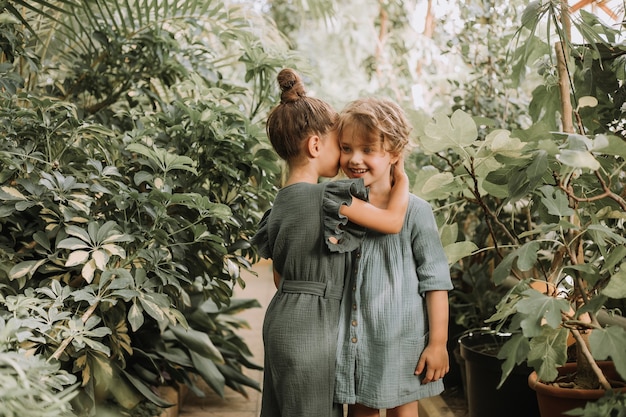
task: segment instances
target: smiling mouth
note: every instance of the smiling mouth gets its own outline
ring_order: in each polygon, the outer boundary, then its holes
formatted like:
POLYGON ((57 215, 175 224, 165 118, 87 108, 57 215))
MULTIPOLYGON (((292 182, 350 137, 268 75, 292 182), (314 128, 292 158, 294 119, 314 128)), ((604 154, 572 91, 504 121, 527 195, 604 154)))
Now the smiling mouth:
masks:
POLYGON ((369 171, 366 169, 350 169, 350 172, 354 174, 364 174, 369 171))

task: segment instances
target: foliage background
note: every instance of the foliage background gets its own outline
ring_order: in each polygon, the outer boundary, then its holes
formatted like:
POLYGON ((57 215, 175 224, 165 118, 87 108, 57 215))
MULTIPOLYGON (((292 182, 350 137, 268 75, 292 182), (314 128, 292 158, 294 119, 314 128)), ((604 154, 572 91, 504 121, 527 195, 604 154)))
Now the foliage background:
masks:
MULTIPOLYGON (((544 44, 529 36, 530 48, 518 48, 514 40, 528 2, 478 0, 336 1, 332 0, 212 1, 0 0, 0 201, 0 295, 1 353, 27 352, 54 364, 55 378, 49 389, 86 415, 111 407, 121 414, 156 413, 165 405, 153 389, 160 385, 190 384, 197 375, 219 394, 227 385, 245 394, 245 387, 258 388, 241 374, 242 367, 256 367, 235 330, 244 325, 232 313, 257 306, 254 300, 231 300, 233 285, 245 285, 239 273, 257 259, 247 242, 280 182, 280 166, 266 144, 263 128, 265 114, 276 103, 275 76, 280 67, 292 66, 304 74, 310 92, 340 107, 363 94, 391 96, 408 110, 419 135, 435 113, 461 110, 474 117, 481 140, 489 128, 526 129, 554 110, 555 67, 544 44)), ((461 259, 471 248, 492 246, 484 218, 467 203, 454 207, 434 196, 442 237, 450 246, 457 288, 451 303, 460 308, 454 318, 466 328, 482 324, 500 297, 490 278, 495 259, 491 251, 481 251, 473 258, 461 259)), ((408 164, 413 183, 423 183, 418 167, 428 165, 441 170, 460 165, 452 153, 441 158, 414 152, 408 164)), ((20 368, 2 368, 10 378, 20 368)))

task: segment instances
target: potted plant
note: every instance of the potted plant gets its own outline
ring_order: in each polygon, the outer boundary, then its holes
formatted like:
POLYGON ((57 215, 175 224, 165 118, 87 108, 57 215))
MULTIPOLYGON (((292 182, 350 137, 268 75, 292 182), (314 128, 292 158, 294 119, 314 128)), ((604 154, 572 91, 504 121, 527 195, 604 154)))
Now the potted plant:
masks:
MULTIPOLYGON (((433 163, 418 174, 414 191, 435 203, 445 201, 447 210, 470 204, 487 225, 492 242, 474 253, 492 252, 496 255, 492 278, 496 284, 512 283, 489 321, 495 329, 510 332, 512 336, 497 355, 503 359, 501 383, 507 379, 515 366, 525 363, 536 371, 538 381, 553 382, 559 379, 559 370, 569 361, 576 361, 576 382, 569 384, 593 388, 602 396, 601 388, 608 390, 615 387, 597 363, 611 359, 617 377, 626 378, 626 332, 623 319, 612 305, 622 305, 626 296, 626 233, 624 229, 626 218, 626 146, 623 131, 624 77, 624 46, 614 43, 617 33, 589 13, 582 13, 579 20, 571 22, 565 2, 533 2, 525 10, 519 34, 528 36, 514 52, 513 81, 520 81, 527 63, 543 62, 540 71, 544 77, 533 91, 528 111, 532 123, 521 129, 494 128, 486 121, 458 109, 450 116, 443 114, 418 119, 418 142, 422 151, 431 156, 433 163), (539 21, 547 17, 550 22, 558 22, 554 49, 535 36, 539 21), (589 42, 575 45, 570 42, 569 26, 575 24, 589 42)), ((569 408, 577 407, 568 401, 569 408)))

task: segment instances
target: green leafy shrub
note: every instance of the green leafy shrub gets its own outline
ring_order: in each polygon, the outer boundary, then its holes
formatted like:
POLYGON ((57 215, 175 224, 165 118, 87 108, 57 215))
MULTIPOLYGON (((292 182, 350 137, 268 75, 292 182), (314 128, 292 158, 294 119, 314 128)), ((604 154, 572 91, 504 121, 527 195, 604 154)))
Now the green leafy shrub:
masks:
POLYGON ((78 394, 75 376, 61 369, 58 361, 51 362, 47 361, 40 355, 32 355, 27 352, 19 351, 16 347, 20 340, 27 337, 26 332, 18 318, 12 318, 6 321, 0 316, 0 403, 2 407, 0 411, 0 416, 13 416, 26 415, 36 417, 56 417, 73 415, 70 401, 78 394))
MULTIPOLYGON (((420 147, 434 162, 419 173, 416 191, 427 199, 441 203, 446 212, 456 213, 471 208, 487 225, 489 238, 479 250, 465 252, 480 263, 486 251, 494 253, 491 277, 495 285, 510 283, 487 322, 514 335, 497 354, 503 360, 503 382, 517 364, 525 363, 536 370, 540 381, 553 382, 558 374, 558 368, 568 361, 577 361, 576 387, 611 389, 611 383, 596 365, 596 361, 611 360, 621 378, 626 378, 626 326, 620 311, 610 306, 623 304, 626 297, 626 230, 625 148, 623 131, 615 127, 624 121, 623 95, 624 73, 623 45, 616 43, 617 33, 590 14, 582 12, 579 20, 569 21, 569 10, 561 8, 563 2, 530 2, 522 17, 519 46, 511 55, 516 61, 516 80, 520 81, 530 66, 537 65, 544 79, 533 90, 528 112, 533 123, 526 128, 499 129, 486 126, 485 120, 458 110, 449 115, 441 113, 421 121, 419 136, 420 147), (550 45, 538 37, 539 28, 543 21, 556 24, 555 45, 550 45), (573 45, 566 29, 568 22, 577 27, 588 43, 573 45), (536 56, 542 50, 546 55, 536 56)), ((461 240, 459 248, 472 249, 467 243, 473 236, 464 231, 454 238, 461 240)))
POLYGON ((27 357, 16 352, 0 352, 0 402, 2 406, 0 416, 11 416, 26 415, 36 417, 52 417, 72 415, 71 399, 77 394, 77 385, 69 385, 76 377, 61 370, 59 364, 50 364, 40 355, 27 357))
POLYGON ((268 106, 276 69, 285 64, 286 56, 269 53, 250 21, 234 9, 225 14, 222 2, 127 2, 123 7, 112 1, 39 3, 39 9, 15 7, 23 2, 8 2, 5 11, 24 25, 1 26, 1 34, 16 40, 11 54, 32 54, 31 67, 20 68, 21 61, 4 52, 0 96, 0 292, 0 317, 14 324, 20 337, 11 348, 57 364, 61 370, 77 377, 80 388, 71 395, 72 406, 78 414, 93 415, 96 409, 119 409, 116 415, 129 413, 147 401, 159 407, 170 406, 155 393, 157 386, 187 384, 199 395, 193 376, 200 376, 220 395, 226 385, 245 395, 245 387, 260 388, 241 370, 260 367, 250 361, 250 351, 235 331, 248 324, 231 315, 243 309, 258 307, 256 300, 232 300, 234 285, 245 285, 240 273, 257 258, 248 241, 275 189, 279 170, 274 155, 268 151, 259 122, 268 106))

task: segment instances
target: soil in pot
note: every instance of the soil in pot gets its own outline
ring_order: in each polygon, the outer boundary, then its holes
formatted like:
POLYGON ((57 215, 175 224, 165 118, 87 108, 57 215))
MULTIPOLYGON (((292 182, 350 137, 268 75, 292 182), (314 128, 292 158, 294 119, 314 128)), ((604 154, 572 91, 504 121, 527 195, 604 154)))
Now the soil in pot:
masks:
POLYGON ((465 389, 468 405, 469 417, 540 417, 536 394, 528 385, 528 376, 533 370, 526 366, 518 366, 514 369, 501 387, 497 389, 502 373, 501 366, 503 361, 496 356, 500 346, 508 340, 508 336, 491 331, 480 331, 467 333, 459 339, 461 355, 465 361, 466 385, 465 389))
MULTIPOLYGON (((574 385, 566 380, 573 380, 573 375, 575 375, 576 363, 566 363, 564 366, 559 368, 559 379, 554 383, 548 384, 538 381, 536 372, 533 371, 528 378, 528 384, 536 393, 541 417, 567 417, 566 412, 578 408, 584 407, 587 402, 597 400, 605 395, 605 391, 601 389, 588 389, 572 388, 567 385, 574 385)), ((598 364, 616 390, 620 392, 626 392, 626 384, 621 379, 615 370, 613 363, 609 361, 601 361, 598 364)))

